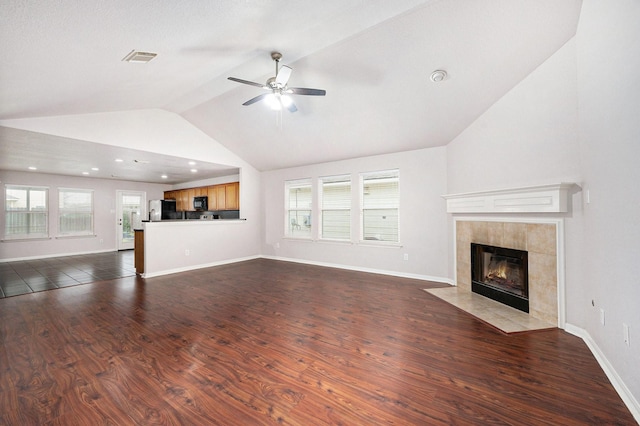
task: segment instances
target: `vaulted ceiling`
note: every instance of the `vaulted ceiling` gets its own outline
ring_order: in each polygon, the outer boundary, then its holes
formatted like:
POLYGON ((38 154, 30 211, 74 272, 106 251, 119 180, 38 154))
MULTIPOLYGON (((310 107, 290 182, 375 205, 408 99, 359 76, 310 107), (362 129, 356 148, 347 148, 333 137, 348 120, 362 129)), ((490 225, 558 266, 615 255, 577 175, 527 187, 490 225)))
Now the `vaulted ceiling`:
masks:
MULTIPOLYGON (((445 145, 575 35, 581 7, 580 0, 405 0, 383 1, 341 0, 313 1, 256 0, 236 1, 180 0, 161 2, 150 0, 129 1, 37 2, 29 0, 7 0, 0 7, 0 126, 3 120, 157 108, 177 113, 260 171, 363 156, 445 145), (282 63, 294 68, 289 86, 326 89, 326 97, 294 96, 298 112, 274 112, 261 103, 243 107, 245 101, 262 93, 262 89, 227 80, 229 76, 263 83, 276 72, 270 52, 283 52, 282 63), (157 57, 144 65, 121 61, 133 49, 157 53, 157 57), (436 84, 429 79, 432 71, 445 69, 448 77, 436 84)), ((53 161, 65 139, 39 136, 53 161)), ((0 150, 14 152, 21 142, 13 139, 15 132, 0 133, 0 150)), ((5 161, 0 168, 21 170, 24 166, 5 161)))

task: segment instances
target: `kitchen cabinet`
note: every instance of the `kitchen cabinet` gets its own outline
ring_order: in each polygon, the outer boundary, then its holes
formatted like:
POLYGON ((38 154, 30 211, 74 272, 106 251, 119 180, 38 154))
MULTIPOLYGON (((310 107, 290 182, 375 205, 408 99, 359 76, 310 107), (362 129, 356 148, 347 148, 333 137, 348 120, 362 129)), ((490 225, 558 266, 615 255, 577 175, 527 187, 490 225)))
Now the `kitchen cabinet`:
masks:
POLYGON ((225 185, 216 185, 216 190, 217 206, 217 210, 226 210, 226 200, 225 185))
POLYGON ((188 200, 187 203, 188 203, 185 209, 185 211, 195 211, 193 202, 196 195, 196 190, 195 188, 191 188, 186 190, 188 195, 187 196, 188 200))
POLYGON ((225 210, 239 210, 239 182, 234 182, 236 183, 231 183, 225 184, 225 210))
POLYGON ((178 211, 188 211, 189 207, 188 198, 188 191, 185 189, 179 191, 179 197, 177 203, 178 203, 177 208, 178 211))
POLYGON ((193 202, 194 197, 199 196, 208 196, 208 211, 239 210, 239 182, 232 183, 214 185, 203 187, 192 188, 170 191, 165 191, 164 196, 165 199, 176 199, 176 211, 194 211, 193 202))
POLYGON ((137 276, 144 274, 144 231, 140 229, 134 229, 134 264, 137 276))
POLYGON ((216 186, 209 186, 207 188, 208 206, 208 210, 212 211, 216 211, 218 210, 217 199, 217 191, 216 186))
POLYGON ((177 195, 177 191, 165 191, 164 194, 164 199, 167 200, 176 200, 177 195))

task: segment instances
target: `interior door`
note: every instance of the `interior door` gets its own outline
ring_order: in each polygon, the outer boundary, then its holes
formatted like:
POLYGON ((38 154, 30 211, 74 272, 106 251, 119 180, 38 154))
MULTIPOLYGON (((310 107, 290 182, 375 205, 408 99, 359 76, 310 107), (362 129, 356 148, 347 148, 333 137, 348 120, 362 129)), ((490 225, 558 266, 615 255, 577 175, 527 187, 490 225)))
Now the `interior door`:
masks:
POLYGON ((134 229, 139 229, 142 225, 142 220, 146 215, 146 193, 138 191, 122 191, 118 190, 116 196, 117 203, 116 210, 116 214, 117 250, 126 250, 134 248, 134 229))

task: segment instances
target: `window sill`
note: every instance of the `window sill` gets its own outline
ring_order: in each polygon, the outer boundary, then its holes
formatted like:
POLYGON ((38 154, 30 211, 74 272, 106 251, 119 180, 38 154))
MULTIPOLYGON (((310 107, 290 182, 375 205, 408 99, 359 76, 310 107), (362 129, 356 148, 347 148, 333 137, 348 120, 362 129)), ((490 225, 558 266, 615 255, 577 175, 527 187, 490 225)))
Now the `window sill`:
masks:
POLYGON ((310 237, 298 237, 285 235, 283 238, 283 239, 287 240, 298 241, 302 241, 313 242, 314 240, 310 237))
POLYGON ((39 241, 43 241, 53 239, 50 237, 36 237, 32 238, 22 238, 4 239, 0 240, 0 242, 6 243, 11 242, 20 242, 39 241))
POLYGON ((59 235, 54 238, 57 239, 67 239, 86 238, 94 238, 98 236, 94 234, 82 234, 80 235, 59 235))
POLYGON ((362 240, 357 243, 357 244, 363 246, 379 247, 396 248, 400 248, 404 246, 399 242, 395 242, 378 240, 362 240))

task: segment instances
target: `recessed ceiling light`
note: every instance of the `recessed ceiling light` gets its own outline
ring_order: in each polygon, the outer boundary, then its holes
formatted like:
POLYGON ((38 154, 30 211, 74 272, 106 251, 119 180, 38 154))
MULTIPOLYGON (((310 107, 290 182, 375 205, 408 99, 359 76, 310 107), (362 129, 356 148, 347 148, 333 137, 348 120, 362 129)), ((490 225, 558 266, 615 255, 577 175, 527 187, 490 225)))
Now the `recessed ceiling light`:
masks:
POLYGON ((188 164, 193 166, 194 165, 197 163, 194 161, 189 161, 188 164))
POLYGON ((137 63, 146 63, 150 61, 158 55, 156 53, 146 52, 137 51, 134 49, 121 60, 123 61, 137 63))
POLYGON ((193 173, 197 173, 197 169, 191 169, 190 171, 193 173))
POLYGON ((123 160, 118 158, 117 159, 116 157, 115 162, 123 162, 123 160))
POLYGON ((31 170, 37 170, 37 167, 31 166, 29 166, 28 169, 31 170))
POLYGON ((99 168, 95 167, 91 168, 92 171, 99 171, 99 168))
POLYGON ((167 179, 169 177, 166 175, 161 175, 162 180, 163 179, 167 179))
POLYGON ((433 82, 440 82, 446 79, 447 75, 447 72, 443 70, 436 70, 431 73, 430 80, 433 82))
POLYGON ((89 175, 89 172, 85 172, 87 171, 81 173, 84 175, 89 175))

